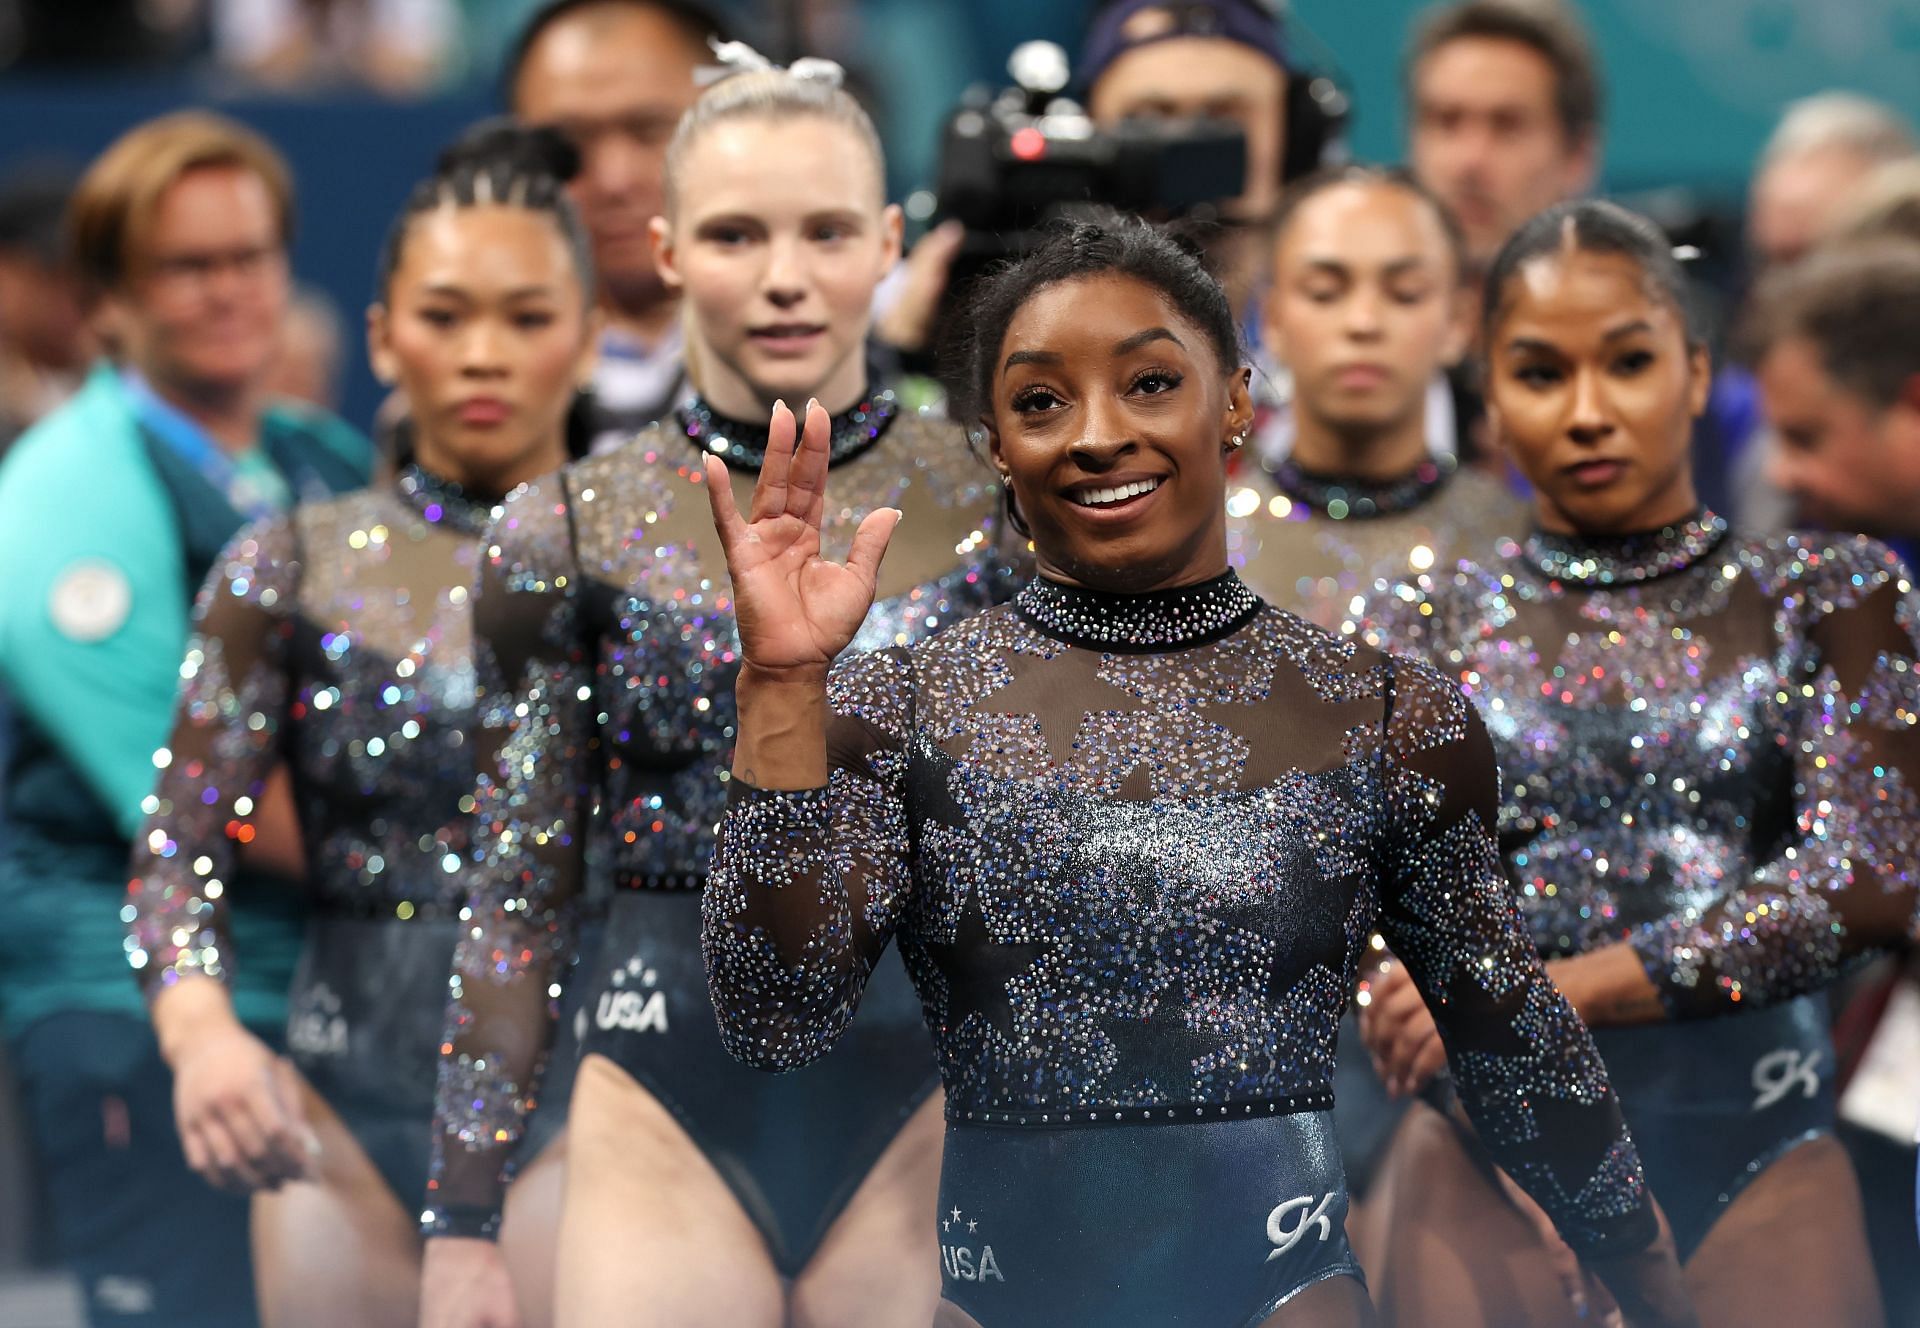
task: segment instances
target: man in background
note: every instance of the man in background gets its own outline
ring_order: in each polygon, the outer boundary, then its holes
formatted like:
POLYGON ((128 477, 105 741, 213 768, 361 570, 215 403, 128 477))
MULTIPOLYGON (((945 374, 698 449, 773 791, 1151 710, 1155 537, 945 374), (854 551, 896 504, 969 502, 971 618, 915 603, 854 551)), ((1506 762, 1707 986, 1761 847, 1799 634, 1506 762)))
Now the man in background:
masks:
MULTIPOLYGON (((128 968, 123 917, 131 837, 139 830, 171 719, 195 593, 241 525, 365 483, 372 446, 330 415, 267 401, 265 386, 287 311, 293 198, 285 162, 257 135, 219 116, 187 111, 137 126, 96 159, 74 191, 66 230, 88 314, 113 352, 65 405, 25 432, 0 464, 0 705, 8 767, 0 781, 0 909, 12 922, 0 968, 0 1017, 50 1211, 51 1255, 78 1276, 93 1323, 240 1326, 254 1322, 245 1199, 216 1192, 187 1169, 175 1126, 171 1078, 128 968)), ((280 1042, 300 929, 290 887, 244 879, 232 883, 233 925, 249 961, 232 983, 241 1018, 264 1039, 280 1042)), ((289 787, 280 779, 260 791, 260 815, 272 824, 248 850, 263 855, 297 837, 289 787)))
POLYGON ((1920 548, 1920 246, 1896 239, 1819 249, 1763 283, 1755 303, 1750 344, 1766 412, 1780 440, 1769 467, 1769 479, 1793 501, 1801 518, 1831 529, 1867 532, 1899 545, 1911 565, 1920 548))
POLYGON ((1794 102, 1785 110, 1761 155, 1752 182, 1748 218, 1749 243, 1755 265, 1762 269, 1796 261, 1814 246, 1879 167, 1914 156, 1920 149, 1912 128, 1893 108, 1854 93, 1828 92, 1794 102))
POLYGON ((569 189, 591 239, 605 327, 594 377, 596 446, 619 443, 676 406, 683 383, 678 302, 661 281, 652 259, 648 223, 664 210, 665 154, 679 120, 698 95, 694 71, 715 62, 708 40, 723 35, 718 17, 692 0, 552 0, 530 18, 510 54, 503 82, 513 115, 522 122, 556 128, 581 152, 581 171, 569 189))
POLYGON ((1430 9, 1418 20, 1404 66, 1408 163, 1415 177, 1449 206, 1467 238, 1469 262, 1482 273, 1511 234, 1527 219, 1551 205, 1590 193, 1596 183, 1600 159, 1604 84, 1591 40, 1573 9, 1558 0, 1467 0, 1430 9))
MULTIPOLYGON (((1768 418, 1777 436, 1768 458, 1768 478, 1795 508, 1794 522, 1877 535, 1899 551, 1911 571, 1920 557, 1920 245, 1896 226, 1864 239, 1825 242, 1795 262, 1774 269, 1760 285, 1750 314, 1748 346, 1768 418)), ((1903 973, 1868 970, 1856 976, 1850 996, 1837 1002, 1836 1042, 1850 1070, 1840 1100, 1841 1134, 1861 1179, 1869 1233, 1890 1322, 1907 1323, 1920 1313, 1920 1273, 1913 1256, 1914 1133, 1920 1114, 1920 1065, 1911 1051, 1920 1041, 1920 968, 1909 954, 1903 973)))
POLYGON ((1234 307, 1254 327, 1271 257, 1273 221, 1278 207, 1285 165, 1290 57, 1280 21, 1258 0, 1202 0, 1172 4, 1164 0, 1111 0, 1093 13, 1076 73, 1087 89, 1087 110, 1098 126, 1110 129, 1127 120, 1217 119, 1232 123, 1246 135, 1245 183, 1239 196, 1220 205, 1222 228, 1213 241, 1214 265, 1234 307))

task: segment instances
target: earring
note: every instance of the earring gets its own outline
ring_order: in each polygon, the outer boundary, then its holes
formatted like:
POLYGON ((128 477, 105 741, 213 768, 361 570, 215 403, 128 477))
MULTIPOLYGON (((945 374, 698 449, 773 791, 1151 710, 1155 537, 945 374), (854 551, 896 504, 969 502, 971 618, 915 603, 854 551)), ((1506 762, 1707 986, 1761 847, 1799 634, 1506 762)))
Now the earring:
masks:
POLYGON ((1248 433, 1245 428, 1229 437, 1226 441, 1226 446, 1229 451, 1238 450, 1246 445, 1248 438, 1248 433))

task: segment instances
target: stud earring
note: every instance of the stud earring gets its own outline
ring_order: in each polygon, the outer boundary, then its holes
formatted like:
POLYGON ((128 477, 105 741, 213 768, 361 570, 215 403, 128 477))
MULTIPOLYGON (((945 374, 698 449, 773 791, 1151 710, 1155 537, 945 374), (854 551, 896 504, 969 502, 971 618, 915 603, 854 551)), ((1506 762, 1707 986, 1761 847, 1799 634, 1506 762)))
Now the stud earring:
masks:
POLYGON ((1246 445, 1248 438, 1247 430, 1244 429, 1230 436, 1226 441, 1227 450, 1238 450, 1246 445))

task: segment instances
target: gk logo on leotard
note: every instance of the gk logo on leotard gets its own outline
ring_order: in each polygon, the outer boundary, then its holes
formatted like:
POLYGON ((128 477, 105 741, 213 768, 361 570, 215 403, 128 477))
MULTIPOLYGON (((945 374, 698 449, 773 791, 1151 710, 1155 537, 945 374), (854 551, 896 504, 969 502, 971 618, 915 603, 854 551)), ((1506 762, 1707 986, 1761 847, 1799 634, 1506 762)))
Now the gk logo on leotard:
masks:
POLYGON ((669 1031, 665 993, 655 988, 659 975, 636 956, 612 974, 611 982, 617 990, 602 991, 596 1014, 596 1023, 601 1030, 620 1029, 633 1032, 669 1031))
POLYGON ((1801 1088, 1808 1099, 1816 1097, 1821 1086, 1817 1071, 1823 1053, 1818 1050, 1804 1052, 1792 1047, 1783 1047, 1767 1053, 1755 1063, 1752 1073, 1752 1082, 1756 1097, 1752 1110, 1759 1111, 1772 1106, 1787 1096, 1796 1088, 1801 1088))
POLYGON ((1320 1241, 1325 1242, 1331 1237, 1331 1221, 1328 1211, 1338 1195, 1330 1192, 1316 1202, 1312 1195, 1300 1196, 1277 1205, 1268 1216, 1266 1230, 1267 1238, 1277 1247, 1266 1256, 1268 1262, 1287 1254, 1313 1229, 1317 1227, 1320 1241), (1287 1226, 1288 1219, 1297 1213, 1299 1218, 1293 1226, 1287 1226))

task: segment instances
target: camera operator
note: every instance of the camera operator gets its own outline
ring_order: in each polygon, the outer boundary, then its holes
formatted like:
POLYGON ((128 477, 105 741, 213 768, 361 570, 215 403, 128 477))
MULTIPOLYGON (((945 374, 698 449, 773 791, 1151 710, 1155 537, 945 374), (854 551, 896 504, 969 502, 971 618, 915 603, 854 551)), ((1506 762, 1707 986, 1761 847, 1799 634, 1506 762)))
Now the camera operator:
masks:
POLYGON ((1077 73, 1087 92, 1087 108, 1096 125, 1108 130, 1127 120, 1209 118, 1239 125, 1246 137, 1246 168, 1242 193, 1220 206, 1213 264, 1236 310, 1251 312, 1263 286, 1272 250, 1271 231, 1286 166, 1290 80, 1295 76, 1281 23, 1260 0, 1114 0, 1096 10, 1085 38, 1077 73))
POLYGON ((1271 253, 1271 233, 1283 181, 1318 168, 1336 143, 1346 114, 1346 97, 1336 84, 1295 59, 1270 0, 1110 0, 1096 8, 1084 39, 1077 99, 1062 96, 1070 80, 1065 52, 1047 42, 1030 42, 1016 49, 1008 66, 1017 86, 993 95, 977 87, 948 120, 937 192, 948 221, 923 239, 877 328, 882 338, 905 350, 939 342, 936 330, 957 292, 994 261, 1024 252, 1039 226, 1090 204, 1166 219, 1175 216, 1220 223, 1209 240, 1212 265, 1252 334, 1271 253))
POLYGON ((502 83, 516 120, 559 130, 580 151, 581 170, 568 189, 590 236, 605 328, 594 374, 595 430, 599 447, 615 444, 670 411, 683 388, 679 302, 654 269, 648 225, 662 211, 665 150, 679 120, 697 96, 696 71, 712 62, 709 39, 727 35, 717 13, 699 0, 549 0, 528 18, 508 57, 502 83))

